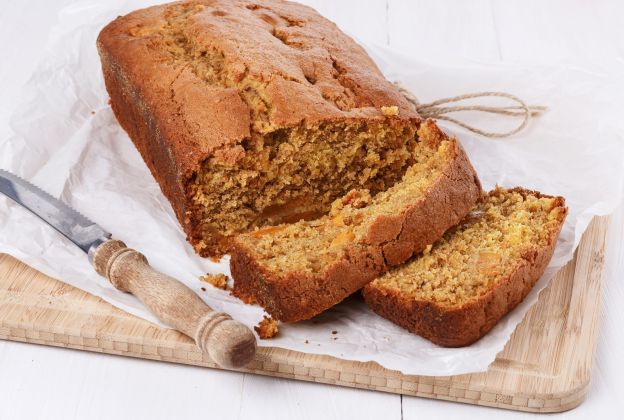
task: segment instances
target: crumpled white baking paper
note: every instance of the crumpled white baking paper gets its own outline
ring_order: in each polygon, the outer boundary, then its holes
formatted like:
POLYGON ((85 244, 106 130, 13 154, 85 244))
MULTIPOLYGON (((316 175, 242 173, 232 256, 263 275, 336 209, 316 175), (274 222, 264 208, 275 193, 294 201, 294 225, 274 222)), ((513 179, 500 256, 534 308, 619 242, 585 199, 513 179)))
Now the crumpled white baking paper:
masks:
MULTIPOLYGON (((520 306, 505 317, 486 337, 471 346, 457 349, 440 348, 373 314, 357 295, 310 321, 282 327, 276 339, 259 341, 259 346, 273 346, 361 361, 372 361, 407 374, 452 375, 485 370, 503 348, 514 329, 556 271, 570 260, 584 230, 594 215, 609 214, 621 200, 624 171, 624 119, 620 104, 622 63, 617 72, 603 70, 597 63, 584 67, 568 65, 536 66, 473 63, 434 66, 383 48, 367 46, 370 53, 390 80, 401 80, 423 101, 475 91, 498 90, 514 93, 535 104, 549 105, 550 110, 521 134, 506 140, 485 139, 457 131, 486 188, 518 185, 566 197, 570 211, 553 258, 543 278, 520 306)), ((227 258, 218 263, 198 257, 188 245, 171 208, 125 132, 119 127, 108 104, 94 41, 101 28, 112 19, 144 5, 139 2, 118 0, 106 2, 84 1, 63 9, 49 42, 47 54, 23 90, 23 103, 17 107, 12 120, 13 138, 0 140, 0 167, 13 171, 70 204, 132 247, 144 253, 154 267, 184 282, 215 309, 224 311, 251 327, 262 318, 262 308, 248 305, 198 280, 199 275, 229 271, 227 258)), ((158 322, 135 297, 118 291, 93 271, 83 252, 31 214, 4 198, 0 198, 0 252, 8 253, 44 273, 100 297, 122 309, 153 322, 158 322)), ((504 123, 494 116, 467 114, 469 121, 492 129, 504 123)))

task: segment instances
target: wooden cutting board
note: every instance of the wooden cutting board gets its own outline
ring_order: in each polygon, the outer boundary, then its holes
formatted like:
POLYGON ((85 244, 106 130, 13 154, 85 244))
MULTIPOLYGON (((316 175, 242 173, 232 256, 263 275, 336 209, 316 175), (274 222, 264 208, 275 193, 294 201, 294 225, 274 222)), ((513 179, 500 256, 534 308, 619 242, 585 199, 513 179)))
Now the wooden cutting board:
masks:
MULTIPOLYGON (((487 372, 445 377, 433 377, 406 375, 386 369, 373 362, 364 363, 273 348, 260 348, 256 359, 243 371, 258 374, 467 403, 533 412, 556 412, 571 409, 581 403, 588 389, 595 348, 607 218, 596 218, 586 232, 573 260, 560 271, 516 330, 508 343, 487 372)), ((215 364, 197 350, 191 340, 175 331, 163 329, 124 312, 96 297, 46 276, 7 255, 0 254, 0 338, 11 340, 215 368, 215 364)))

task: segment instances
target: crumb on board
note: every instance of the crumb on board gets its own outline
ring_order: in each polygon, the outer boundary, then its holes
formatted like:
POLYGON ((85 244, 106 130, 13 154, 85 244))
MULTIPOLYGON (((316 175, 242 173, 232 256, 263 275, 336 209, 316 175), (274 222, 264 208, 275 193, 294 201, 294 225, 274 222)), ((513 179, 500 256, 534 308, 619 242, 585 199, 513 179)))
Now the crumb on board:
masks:
POLYGON ((305 342, 305 344, 308 344, 309 342, 310 341, 306 339, 305 342))
POLYGON ((338 331, 336 330, 334 330, 330 333, 334 335, 337 334, 338 331))
POLYGON ((227 278, 224 274, 218 273, 220 274, 208 274, 204 276, 200 276, 200 280, 210 284, 214 287, 225 290, 227 289, 227 278))
POLYGON ((221 259, 220 257, 212 256, 209 257, 210 261, 211 261, 215 263, 219 263, 221 259))
POLYGON ((201 289, 204 293, 205 292, 208 290, 204 287, 201 287, 201 289))
POLYGON ((389 116, 396 116, 399 114, 399 110, 398 106, 394 105, 395 106, 381 106, 381 111, 384 115, 389 116))
POLYGON ((258 334, 261 339, 269 339, 274 337, 279 333, 278 321, 268 316, 264 316, 257 326, 254 326, 254 329, 258 334))

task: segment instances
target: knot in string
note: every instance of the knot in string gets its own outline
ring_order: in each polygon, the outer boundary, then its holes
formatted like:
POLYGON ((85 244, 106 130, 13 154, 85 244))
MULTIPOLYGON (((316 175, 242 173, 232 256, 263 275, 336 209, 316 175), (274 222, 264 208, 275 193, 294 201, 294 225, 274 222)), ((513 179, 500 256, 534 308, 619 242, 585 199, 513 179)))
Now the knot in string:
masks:
POLYGON ((505 92, 493 92, 487 91, 461 95, 440 99, 429 103, 421 104, 415 96, 403 85, 399 82, 393 82, 406 99, 414 105, 416 110, 421 117, 449 121, 472 132, 486 137, 495 138, 502 138, 511 136, 517 133, 526 127, 532 117, 538 116, 548 109, 544 106, 534 106, 528 105, 522 100, 516 96, 505 92), (495 132, 483 130, 465 123, 447 115, 446 114, 461 111, 476 111, 521 118, 520 124, 513 129, 503 132, 495 132), (500 97, 510 99, 518 105, 506 106, 466 105, 440 106, 442 105, 455 103, 470 99, 484 97, 500 97))

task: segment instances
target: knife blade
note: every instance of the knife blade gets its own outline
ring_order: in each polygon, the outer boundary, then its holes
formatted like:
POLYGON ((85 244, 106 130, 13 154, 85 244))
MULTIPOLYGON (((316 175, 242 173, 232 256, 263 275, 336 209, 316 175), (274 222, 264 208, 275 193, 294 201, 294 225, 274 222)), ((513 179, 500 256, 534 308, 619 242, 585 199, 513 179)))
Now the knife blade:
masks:
POLYGON ((75 244, 86 253, 95 248, 107 240, 111 238, 111 234, 97 224, 80 213, 36 186, 21 178, 5 170, 0 169, 0 193, 2 193, 43 220, 75 244))
POLYGON ((224 313, 214 311, 189 288, 182 283, 153 269, 143 254, 129 248, 121 241, 112 239, 112 235, 100 226, 58 199, 16 175, 0 168, 0 192, 42 219, 85 252, 96 271, 111 282, 119 290, 131 293, 141 300, 158 318, 188 336, 194 339, 200 350, 207 353, 216 364, 228 368, 236 368, 244 366, 254 358, 256 350, 256 338, 249 328, 224 313))

